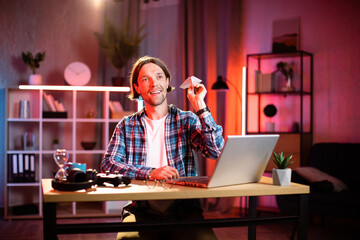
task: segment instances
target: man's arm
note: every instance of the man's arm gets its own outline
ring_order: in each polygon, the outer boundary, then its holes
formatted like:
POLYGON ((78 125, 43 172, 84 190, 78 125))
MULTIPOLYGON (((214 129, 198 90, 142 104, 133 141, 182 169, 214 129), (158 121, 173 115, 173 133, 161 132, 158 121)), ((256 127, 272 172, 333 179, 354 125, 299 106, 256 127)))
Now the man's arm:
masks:
POLYGON ((222 149, 224 145, 224 140, 222 134, 223 132, 222 127, 216 124, 209 110, 206 106, 204 99, 207 91, 204 85, 199 83, 194 83, 187 89, 187 96, 199 117, 200 121, 196 123, 195 128, 192 132, 191 139, 192 144, 196 150, 200 150, 205 156, 209 158, 216 159, 220 156, 222 149))
POLYGON ((197 122, 192 127, 191 135, 190 139, 191 143, 195 150, 200 151, 205 157, 213 159, 217 159, 220 155, 224 145, 223 131, 221 126, 216 124, 211 114, 207 113, 199 117, 197 122))
POLYGON ((148 175, 152 168, 144 166, 141 163, 142 157, 138 154, 134 153, 132 156, 127 156, 126 148, 129 147, 125 140, 125 126, 124 120, 118 124, 115 129, 112 137, 110 141, 106 152, 101 163, 100 168, 102 172, 108 171, 112 173, 117 171, 121 174, 130 178, 135 179, 146 179, 148 175), (129 162, 134 163, 129 165, 129 162))

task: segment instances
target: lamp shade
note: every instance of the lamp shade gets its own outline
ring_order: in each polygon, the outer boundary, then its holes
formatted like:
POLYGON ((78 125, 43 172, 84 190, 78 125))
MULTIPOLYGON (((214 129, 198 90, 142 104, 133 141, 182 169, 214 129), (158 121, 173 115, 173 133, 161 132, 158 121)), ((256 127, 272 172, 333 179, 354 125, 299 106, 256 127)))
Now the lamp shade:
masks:
POLYGON ((223 79, 222 76, 218 76, 217 79, 217 80, 213 85, 211 89, 214 90, 229 90, 229 88, 227 84, 223 79))

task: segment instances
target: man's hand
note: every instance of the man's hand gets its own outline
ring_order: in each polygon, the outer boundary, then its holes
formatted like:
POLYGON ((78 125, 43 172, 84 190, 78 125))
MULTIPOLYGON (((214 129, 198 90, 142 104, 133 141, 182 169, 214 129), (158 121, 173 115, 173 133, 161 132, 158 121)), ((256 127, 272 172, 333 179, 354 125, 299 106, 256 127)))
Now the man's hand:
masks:
POLYGON ((207 91, 204 85, 199 83, 192 83, 192 84, 187 90, 187 96, 193 107, 194 107, 195 111, 199 111, 201 109, 205 108, 206 106, 204 99, 207 92, 207 91))
POLYGON ((149 177, 151 181, 152 180, 154 179, 159 180, 170 179, 174 179, 179 177, 179 173, 178 170, 172 167, 168 166, 162 166, 164 167, 157 168, 152 171, 149 177))

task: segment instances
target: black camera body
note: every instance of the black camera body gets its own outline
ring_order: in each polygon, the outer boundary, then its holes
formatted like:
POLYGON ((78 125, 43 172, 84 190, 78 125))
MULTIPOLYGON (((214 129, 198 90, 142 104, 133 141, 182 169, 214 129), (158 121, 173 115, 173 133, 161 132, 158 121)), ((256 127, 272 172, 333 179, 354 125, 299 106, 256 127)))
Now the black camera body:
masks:
POLYGON ((102 186, 107 186, 103 183, 111 183, 115 188, 121 184, 129 185, 131 183, 131 179, 127 177, 121 176, 123 175, 117 173, 111 174, 109 172, 103 173, 99 173, 94 169, 88 169, 85 173, 79 169, 75 168, 68 172, 67 181, 52 180, 52 187, 57 190, 62 191, 75 191, 83 189, 88 189, 95 185, 102 186))
POLYGON ((120 174, 116 173, 112 174, 108 173, 98 173, 96 177, 96 182, 98 186, 104 186, 104 183, 110 183, 114 185, 116 187, 123 183, 124 184, 127 186, 127 185, 131 183, 131 179, 127 177, 125 177, 120 174))

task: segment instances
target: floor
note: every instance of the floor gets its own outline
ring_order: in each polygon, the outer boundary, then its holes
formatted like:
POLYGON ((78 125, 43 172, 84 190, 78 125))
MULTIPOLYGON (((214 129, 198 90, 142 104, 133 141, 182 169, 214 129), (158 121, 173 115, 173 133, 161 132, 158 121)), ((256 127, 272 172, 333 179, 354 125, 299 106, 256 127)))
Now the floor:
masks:
MULTIPOLYGON (((323 223, 319 217, 314 217, 309 220, 308 240, 335 240, 339 239, 344 240, 360 240, 360 219, 326 218, 323 223)), ((42 239, 42 220, 5 220, 1 216, 0 223, 0 240, 35 240, 42 239)), ((293 223, 285 223, 287 224, 275 225, 265 225, 257 227, 257 240, 286 240, 290 239, 291 231, 293 227, 293 223)), ((235 228, 219 228, 214 230, 219 240, 238 240, 247 239, 247 227, 237 227, 235 228)), ((59 235, 58 240, 66 239, 79 240, 85 239, 88 240, 96 240, 100 239, 105 240, 112 240, 116 239, 116 233, 108 233, 104 234, 85 234, 63 235, 59 235)), ((236 209, 227 214, 221 214, 217 212, 206 212, 205 217, 210 218, 221 216, 229 217, 237 215, 236 209)), ((80 220, 68 219, 60 219, 61 223, 70 223, 73 221, 78 221, 80 220)), ((105 218, 101 221, 117 221, 120 219, 112 218, 105 218)), ((99 219, 85 219, 84 222, 94 222, 99 221, 99 219)), ((263 215, 268 215, 269 213, 264 212, 263 215)))

